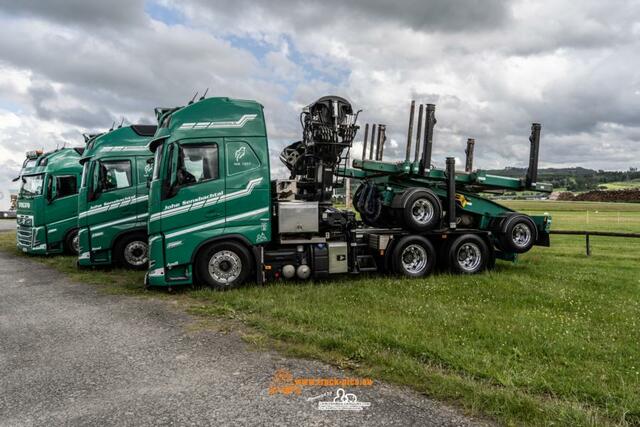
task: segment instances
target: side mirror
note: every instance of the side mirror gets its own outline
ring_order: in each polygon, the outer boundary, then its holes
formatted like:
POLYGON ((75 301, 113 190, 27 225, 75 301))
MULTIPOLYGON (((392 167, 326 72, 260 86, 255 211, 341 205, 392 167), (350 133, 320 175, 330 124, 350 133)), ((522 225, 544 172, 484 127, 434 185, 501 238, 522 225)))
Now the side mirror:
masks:
POLYGON ((94 167, 94 171, 97 167, 97 177, 95 172, 94 172, 92 181, 88 193, 89 201, 93 201, 98 199, 102 191, 104 178, 104 169, 98 161, 94 167))
MULTIPOLYGON (((146 180, 146 187, 149 188, 152 180, 153 175, 154 163, 154 158, 152 157, 147 159, 145 168, 146 180)), ((162 149, 162 147, 158 147, 157 149, 162 149)))
POLYGON ((177 189, 178 185, 177 180, 177 172, 179 161, 179 149, 177 144, 172 144, 169 148, 169 161, 167 165, 168 167, 168 176, 165 182, 165 198, 171 198, 177 194, 177 189))
POLYGON ((54 177, 53 176, 49 176, 47 182, 47 195, 46 197, 49 204, 52 203, 57 196, 56 185, 56 181, 54 177))
POLYGON ((177 184, 177 176, 179 151, 178 150, 176 146, 172 151, 171 163, 170 168, 170 177, 169 184, 170 188, 175 188, 177 184))

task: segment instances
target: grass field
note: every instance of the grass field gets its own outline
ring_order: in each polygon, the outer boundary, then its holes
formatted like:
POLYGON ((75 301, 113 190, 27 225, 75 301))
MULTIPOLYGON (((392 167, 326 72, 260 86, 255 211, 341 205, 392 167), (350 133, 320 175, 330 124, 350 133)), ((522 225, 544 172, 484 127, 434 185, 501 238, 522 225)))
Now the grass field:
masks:
MULTIPOLYGON (((583 238, 570 236, 553 236, 551 248, 536 248, 514 263, 499 262, 495 271, 471 277, 436 275, 423 280, 406 280, 393 277, 344 278, 324 283, 276 284, 221 293, 204 290, 189 290, 173 295, 142 290, 142 274, 115 270, 111 272, 76 272, 73 257, 58 257, 41 260, 80 280, 99 285, 110 292, 150 295, 182 302, 190 312, 209 318, 232 318, 246 325, 245 335, 249 341, 300 356, 317 358, 350 368, 358 374, 408 385, 432 397, 456 404, 467 412, 489 417, 508 425, 640 425, 640 239, 592 238, 593 256, 585 257, 583 238)), ((547 212, 554 216, 554 228, 640 231, 640 205, 517 201, 507 205, 528 212, 547 212), (591 219, 595 212, 617 216, 618 211, 625 220, 613 223, 591 219), (590 211, 589 224, 581 223, 586 211, 590 211)), ((1 233, 0 248, 14 252, 14 233, 1 233)))
POLYGON ((570 229, 579 230, 602 231, 640 232, 640 203, 619 203, 585 202, 549 201, 535 201, 520 200, 500 202, 511 208, 530 214, 541 214, 548 213, 553 216, 552 228, 558 230, 566 230, 570 229))
POLYGON ((601 184, 609 190, 620 190, 625 189, 636 188, 640 187, 640 179, 632 179, 634 180, 626 181, 614 182, 603 184, 601 184))

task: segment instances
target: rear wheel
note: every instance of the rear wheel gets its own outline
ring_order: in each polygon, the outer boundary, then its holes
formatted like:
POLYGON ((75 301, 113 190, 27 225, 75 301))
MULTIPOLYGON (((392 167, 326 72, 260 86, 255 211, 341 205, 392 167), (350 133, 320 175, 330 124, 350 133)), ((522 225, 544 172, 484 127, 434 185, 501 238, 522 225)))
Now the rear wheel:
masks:
POLYGON ((226 242, 222 243, 214 243, 203 250, 198 257, 196 263, 196 267, 198 278, 202 280, 207 286, 217 290, 225 290, 239 287, 247 281, 253 268, 253 260, 249 252, 245 246, 235 242, 226 242))
POLYGON ((419 236, 405 236, 398 242, 393 250, 392 257, 392 266, 395 273, 408 277, 423 277, 428 275, 432 272, 436 262, 436 252, 432 244, 426 238, 419 236))
POLYGON ((449 270, 454 273, 465 274, 474 274, 482 271, 486 269, 490 262, 490 251, 488 246, 484 240, 477 235, 469 234, 463 234, 451 242, 452 243, 448 246, 447 255, 449 270))
POLYGON ((78 230, 74 229, 68 233, 65 239, 64 246, 65 252, 74 255, 79 255, 79 237, 78 230))
POLYGON ((114 257, 117 265, 129 269, 142 270, 147 268, 148 260, 148 239, 146 234, 142 233, 134 233, 121 238, 114 247, 114 257))
POLYGON ((432 191, 422 189, 407 194, 402 203, 402 216, 403 224, 410 230, 418 232, 422 232, 430 230, 438 226, 442 212, 442 207, 439 199, 432 191))

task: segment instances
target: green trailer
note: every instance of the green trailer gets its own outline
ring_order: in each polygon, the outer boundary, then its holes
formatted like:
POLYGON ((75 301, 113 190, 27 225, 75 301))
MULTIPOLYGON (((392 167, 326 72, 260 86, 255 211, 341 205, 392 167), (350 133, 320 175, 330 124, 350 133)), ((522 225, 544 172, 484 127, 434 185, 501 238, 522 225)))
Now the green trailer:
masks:
POLYGON ((25 253, 44 255, 66 252, 74 254, 78 254, 78 231, 77 227, 78 209, 78 186, 82 170, 78 162, 83 152, 83 148, 62 148, 45 154, 40 151, 28 152, 18 179, 22 182, 17 201, 17 247, 25 253))
POLYGON ((399 227, 418 233, 460 228, 490 232, 489 245, 495 247, 497 257, 507 260, 514 260, 516 254, 527 252, 534 245, 549 246, 550 216, 528 216, 514 211, 486 197, 489 193, 507 191, 531 191, 547 193, 552 192, 552 184, 537 182, 537 174, 541 125, 534 122, 531 128, 530 140, 529 168, 525 177, 517 178, 489 174, 481 170, 473 170, 475 139, 467 140, 465 171, 456 171, 454 157, 447 158, 445 169, 438 169, 432 166, 433 131, 435 124, 435 104, 419 105, 417 129, 414 136, 415 101, 411 106, 406 149, 404 161, 383 161, 386 125, 372 126, 370 143, 368 139, 369 126, 365 124, 365 131, 362 160, 354 160, 352 167, 337 170, 339 176, 357 179, 361 182, 352 201, 364 222, 373 227, 399 227), (415 149, 411 148, 415 139, 415 149))
POLYGON ((83 267, 115 264, 122 267, 134 269, 145 269, 148 261, 147 230, 148 202, 148 182, 152 168, 152 156, 146 147, 157 127, 146 125, 132 125, 115 129, 103 134, 86 136, 87 144, 80 162, 83 169, 78 201, 79 250, 78 265, 83 267))

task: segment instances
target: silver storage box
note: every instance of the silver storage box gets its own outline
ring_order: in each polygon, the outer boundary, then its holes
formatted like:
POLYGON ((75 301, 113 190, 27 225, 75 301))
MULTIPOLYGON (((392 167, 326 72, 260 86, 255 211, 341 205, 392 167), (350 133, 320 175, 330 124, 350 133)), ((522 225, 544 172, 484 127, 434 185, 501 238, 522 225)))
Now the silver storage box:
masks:
POLYGON ((346 242, 328 242, 329 264, 329 274, 344 273, 348 273, 348 265, 347 254, 348 248, 346 242))
POLYGON ((279 231, 281 234, 294 233, 309 233, 318 232, 319 228, 319 215, 318 202, 288 201, 278 203, 278 219, 279 231))

